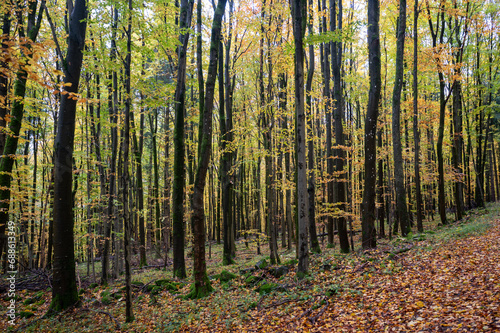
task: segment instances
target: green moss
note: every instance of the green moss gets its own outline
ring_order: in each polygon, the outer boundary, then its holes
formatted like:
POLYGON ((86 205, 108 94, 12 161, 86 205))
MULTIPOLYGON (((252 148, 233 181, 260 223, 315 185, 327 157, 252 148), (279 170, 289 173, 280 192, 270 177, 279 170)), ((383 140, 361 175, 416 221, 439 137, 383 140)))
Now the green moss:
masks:
POLYGON ((267 261, 265 259, 261 259, 263 260, 258 261, 255 266, 256 269, 264 269, 269 265, 267 261))
POLYGON ((107 295, 101 298, 101 302, 106 305, 109 305, 111 303, 111 299, 109 295, 107 295))
POLYGON ((232 273, 225 270, 224 270, 218 275, 218 280, 219 278, 220 282, 227 282, 237 277, 236 275, 232 273))
POLYGON ((36 302, 35 298, 30 298, 26 299, 23 303, 24 305, 28 305, 32 304, 36 302))
POLYGON ((245 283, 248 285, 252 285, 258 282, 259 280, 259 278, 255 276, 251 275, 252 276, 248 276, 245 280, 245 283))
POLYGON ((59 293, 54 296, 53 295, 52 301, 49 308, 49 314, 54 314, 62 311, 71 306, 78 305, 79 301, 78 295, 75 288, 75 290, 67 293, 59 293))
POLYGON ((150 291, 152 295, 156 295, 160 293, 163 289, 162 287, 158 286, 152 286, 151 290, 150 291))
MULTIPOLYGON (((155 285, 158 287, 161 287, 162 290, 177 291, 182 287, 184 286, 184 284, 179 282, 175 282, 167 279, 163 279, 155 281, 155 285)), ((150 291, 153 289, 151 288, 148 290, 150 291)))
POLYGON ((20 318, 29 318, 35 315, 34 314, 34 313, 30 311, 21 311, 19 315, 20 318))
POLYGON ((205 297, 211 293, 214 289, 211 285, 207 275, 205 273, 201 283, 196 281, 190 286, 190 291, 185 297, 185 299, 199 299, 205 297))
POLYGON ((277 284, 273 283, 262 283, 257 289, 256 287, 256 291, 260 293, 261 295, 270 293, 271 291, 275 290, 278 286, 277 284))

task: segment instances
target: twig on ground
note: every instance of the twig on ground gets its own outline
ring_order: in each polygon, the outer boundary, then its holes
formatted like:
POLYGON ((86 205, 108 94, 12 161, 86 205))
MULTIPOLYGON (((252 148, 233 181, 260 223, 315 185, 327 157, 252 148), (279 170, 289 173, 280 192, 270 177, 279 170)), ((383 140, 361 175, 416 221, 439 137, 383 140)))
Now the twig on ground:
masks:
POLYGON ((116 329, 120 329, 121 328, 120 324, 116 318, 111 314, 108 312, 101 310, 95 310, 85 307, 86 308, 82 308, 81 311, 86 311, 98 313, 104 314, 108 316, 115 322, 116 328, 116 329))
POLYGON ((309 317, 308 320, 312 323, 310 324, 315 324, 315 323, 321 316, 325 311, 329 304, 327 297, 324 297, 323 300, 325 300, 325 304, 324 305, 318 313, 318 314, 312 317, 309 317))

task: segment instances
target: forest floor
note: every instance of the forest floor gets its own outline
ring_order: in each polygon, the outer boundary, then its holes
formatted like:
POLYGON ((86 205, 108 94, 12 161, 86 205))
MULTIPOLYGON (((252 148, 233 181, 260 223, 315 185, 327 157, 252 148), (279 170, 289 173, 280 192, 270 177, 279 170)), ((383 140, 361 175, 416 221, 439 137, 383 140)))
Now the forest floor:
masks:
MULTIPOLYGON (((482 210, 471 211, 463 221, 440 227, 426 225, 426 232, 380 241, 376 250, 355 252, 347 255, 339 254, 339 248, 323 249, 323 254, 311 254, 309 275, 299 281, 295 274, 295 252, 280 251, 282 266, 254 269, 255 264, 266 257, 256 255, 255 243, 246 248, 243 242, 238 244, 238 264, 223 267, 220 261, 220 246, 214 246, 207 264, 215 291, 205 298, 197 300, 185 300, 182 296, 188 293, 190 280, 172 280, 171 270, 151 269, 133 271, 135 322, 125 323, 123 288, 123 281, 118 281, 106 288, 87 283, 89 278, 81 278, 81 305, 50 318, 42 318, 50 304, 51 290, 17 290, 15 326, 7 326, 8 299, 6 293, 0 294, 0 331, 43 332, 288 332, 500 332, 500 204, 493 204, 482 210)), ((3 275, 0 283, 6 283, 3 275)))

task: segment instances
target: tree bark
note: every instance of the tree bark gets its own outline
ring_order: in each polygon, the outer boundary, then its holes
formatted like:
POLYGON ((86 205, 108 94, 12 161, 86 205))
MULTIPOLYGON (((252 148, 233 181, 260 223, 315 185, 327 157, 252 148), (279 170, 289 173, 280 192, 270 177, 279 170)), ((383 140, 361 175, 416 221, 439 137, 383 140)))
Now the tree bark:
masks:
POLYGON ((378 112, 381 88, 381 67, 380 50, 379 23, 380 9, 378 0, 368 0, 368 37, 370 89, 365 124, 365 174, 362 209, 362 245, 364 249, 376 247, 376 232, 375 228, 376 212, 375 206, 376 188, 376 135, 378 112))
POLYGON ((173 233, 173 275, 180 278, 186 278, 186 273, 184 251, 184 244, 185 240, 184 229, 184 208, 185 176, 184 159, 185 155, 184 132, 184 115, 185 103, 186 81, 186 70, 187 50, 193 7, 194 0, 181 0, 180 15, 179 23, 180 33, 179 37, 180 45, 177 50, 178 55, 177 82, 174 101, 175 105, 174 149, 174 166, 173 193, 172 197, 173 201, 173 217, 172 221, 173 233))
POLYGON ((397 35, 397 49, 396 58, 395 79, 392 102, 392 133, 394 160, 394 170, 395 182, 396 200, 397 214, 400 226, 402 236, 406 236, 410 229, 406 200, 406 193, 404 181, 404 174, 401 139, 400 119, 401 109, 401 91, 403 83, 403 71, 404 43, 406 27, 406 0, 399 0, 399 11, 397 35))
POLYGON ((423 218, 423 204, 421 190, 420 165, 420 133, 418 123, 419 123, 418 116, 418 19, 419 13, 418 4, 418 0, 415 0, 414 6, 413 49, 413 118, 414 150, 414 161, 416 206, 417 229, 419 232, 423 232, 423 226, 422 222, 423 218))
POLYGON ((298 237, 298 263, 297 274, 304 276, 308 271, 309 267, 308 244, 308 214, 307 187, 306 153, 305 149, 306 143, 306 122, 304 108, 304 56, 303 37, 305 32, 307 13, 307 4, 306 0, 291 0, 291 7, 295 48, 295 116, 296 120, 295 127, 296 156, 296 174, 297 180, 296 187, 297 203, 298 237))
POLYGON ((72 183, 73 169, 73 153, 76 118, 77 96, 85 42, 87 10, 86 0, 76 0, 70 19, 67 55, 64 64, 64 81, 66 94, 62 94, 58 124, 58 130, 55 142, 55 155, 54 162, 55 166, 54 199, 54 248, 52 301, 48 312, 59 312, 78 302, 78 296, 76 282, 74 244, 73 228, 74 224, 72 183))
POLYGON ((193 298, 199 298, 204 296, 212 290, 206 271, 205 246, 205 241, 206 235, 204 221, 205 223, 204 204, 204 190, 206 182, 206 176, 210 159, 212 140, 212 116, 214 101, 215 84, 217 73, 217 68, 218 48, 221 35, 221 24, 226 4, 226 0, 219 0, 214 15, 211 39, 209 65, 206 86, 206 91, 203 114, 203 125, 199 134, 199 160, 198 167, 196 171, 192 201, 192 206, 193 210, 192 219, 194 242, 194 256, 193 273, 195 282, 192 291, 189 296, 193 298))
MULTIPOLYGON (((332 72, 334 83, 333 95, 334 101, 334 114, 335 136, 336 147, 335 150, 335 172, 337 175, 337 180, 334 188, 336 205, 337 204, 341 213, 337 218, 337 224, 341 253, 349 253, 349 242, 347 232, 347 228, 346 219, 344 215, 346 211, 346 197, 344 165, 345 155, 343 147, 344 145, 343 117, 341 87, 341 74, 342 52, 342 43, 337 41, 329 44, 331 44, 332 68, 332 72)), ((342 30, 342 1, 338 0, 338 13, 335 12, 336 5, 334 0, 331 8, 331 31, 342 30), (338 14, 338 26, 335 19, 338 14)))
MULTIPOLYGON (((318 241, 316 227, 315 200, 315 170, 314 161, 315 157, 314 148, 314 126, 313 122, 314 114, 312 107, 312 98, 311 94, 314 72, 315 66, 314 47, 311 43, 309 46, 309 65, 306 83, 306 112, 309 112, 308 122, 311 134, 310 132, 308 143, 308 164, 307 168, 309 173, 308 188, 309 211, 308 214, 309 222, 310 244, 311 251, 314 253, 321 253, 321 249, 318 241)), ((309 10, 308 31, 310 36, 313 36, 312 15, 312 6, 313 8, 312 0, 309 0, 309 10)))

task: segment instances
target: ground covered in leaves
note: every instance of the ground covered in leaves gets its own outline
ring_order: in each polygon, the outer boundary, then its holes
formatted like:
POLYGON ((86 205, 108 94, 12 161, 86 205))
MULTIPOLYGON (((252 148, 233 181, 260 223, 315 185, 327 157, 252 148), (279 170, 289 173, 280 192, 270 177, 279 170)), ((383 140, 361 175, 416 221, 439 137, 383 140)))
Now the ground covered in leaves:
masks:
MULTIPOLYGON (((460 223, 432 229, 422 234, 382 241, 376 250, 365 252, 359 251, 346 255, 338 254, 338 249, 325 249, 322 254, 311 256, 311 274, 300 280, 296 278, 294 252, 282 252, 282 266, 266 267, 265 256, 255 256, 251 245, 248 251, 238 251, 241 264, 224 267, 214 259, 208 265, 215 291, 206 298, 198 300, 186 300, 181 296, 189 293, 189 281, 171 280, 171 272, 153 269, 134 274, 134 323, 124 323, 123 281, 106 288, 93 285, 81 290, 82 305, 49 319, 42 318, 50 302, 50 290, 18 291, 17 309, 18 315, 15 326, 8 328, 5 315, 0 323, 0 330, 8 329, 26 332, 99 332, 112 331, 135 332, 270 332, 384 332, 500 332, 500 205, 489 206, 487 211, 477 211, 460 223)), ((8 302, 3 293, 0 311, 5 314, 8 302)))

